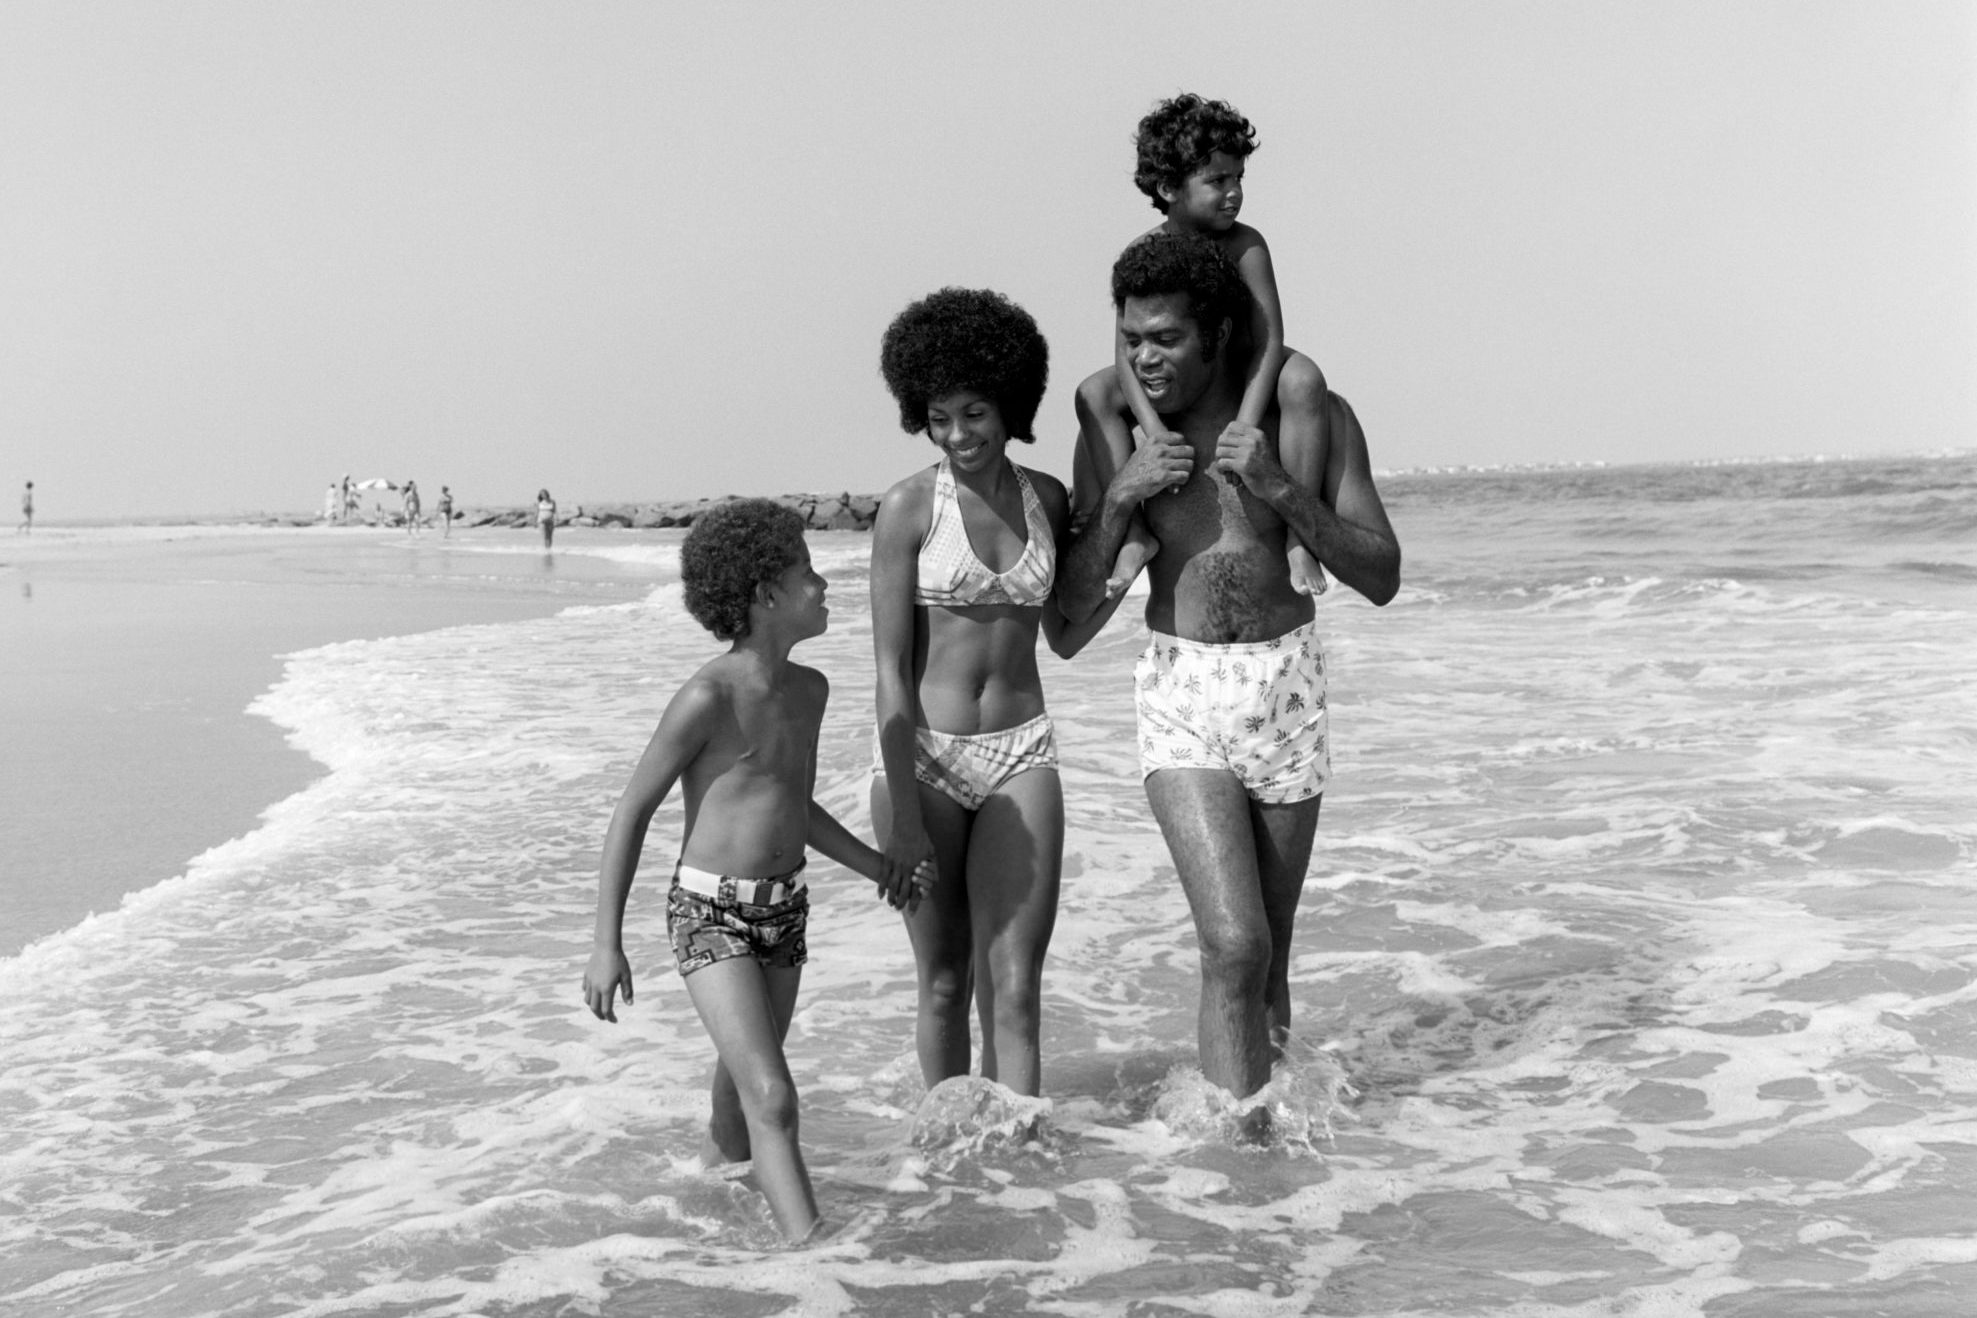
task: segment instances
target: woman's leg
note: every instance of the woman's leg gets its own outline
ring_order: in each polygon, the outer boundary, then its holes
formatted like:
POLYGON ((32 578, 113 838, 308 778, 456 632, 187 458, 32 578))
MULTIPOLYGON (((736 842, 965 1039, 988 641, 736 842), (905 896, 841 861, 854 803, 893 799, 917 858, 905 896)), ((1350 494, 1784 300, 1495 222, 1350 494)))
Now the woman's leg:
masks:
POLYGON ((741 956, 718 961, 684 977, 689 995, 719 1055, 715 1083, 717 1106, 724 1087, 734 1092, 746 1125, 755 1181, 767 1199, 779 1228, 789 1240, 803 1240, 819 1219, 814 1196, 798 1143, 798 1102, 782 1046, 800 983, 801 967, 764 967, 751 957, 741 956))
POLYGON ((982 1074, 1022 1094, 1036 1097, 1041 1091, 1040 1032, 1042 970, 1055 920, 1061 872, 1064 820, 1060 779, 1056 769, 1029 769, 1007 780, 978 810, 968 848, 968 892, 974 931, 978 1005, 984 1032, 982 1074))
MULTIPOLYGON (((971 1053, 968 1012, 973 989, 972 948, 966 866, 972 814, 935 789, 917 783, 923 823, 935 851, 936 879, 913 912, 903 915, 915 957, 918 986, 915 1043, 924 1082, 931 1088, 942 1080, 969 1073, 971 1053)), ((875 835, 884 839, 890 832, 892 811, 883 780, 874 782, 872 810, 875 835)))

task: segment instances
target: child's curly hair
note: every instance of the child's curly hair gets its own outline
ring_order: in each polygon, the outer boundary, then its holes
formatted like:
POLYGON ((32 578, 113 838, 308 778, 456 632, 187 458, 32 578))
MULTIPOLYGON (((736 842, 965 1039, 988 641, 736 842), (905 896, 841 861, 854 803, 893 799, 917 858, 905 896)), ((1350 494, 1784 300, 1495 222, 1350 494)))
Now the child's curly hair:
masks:
POLYGON ((880 371, 899 408, 902 429, 909 433, 925 432, 930 403, 961 391, 977 392, 994 399, 1010 438, 1033 442, 1033 425, 1048 379, 1048 346, 1032 316, 1011 300, 995 291, 945 287, 909 305, 891 323, 882 337, 880 371))
POLYGON ((1135 135, 1137 158, 1134 183, 1164 215, 1169 204, 1160 194, 1161 187, 1177 188, 1217 150, 1243 160, 1259 147, 1253 124, 1227 103, 1184 92, 1159 104, 1139 122, 1135 135))
POLYGON ((1232 345, 1241 350, 1240 337, 1250 315, 1250 295, 1239 271, 1216 242, 1198 235, 1154 232, 1135 240, 1116 258, 1111 283, 1115 311, 1123 311, 1127 298, 1183 294, 1189 299, 1189 313, 1205 336, 1214 333, 1226 319, 1238 335, 1232 345))
POLYGON ((766 498, 729 499, 696 517, 681 549, 681 577, 685 603, 690 614, 719 640, 737 640, 749 634, 749 608, 759 586, 774 580, 802 556, 804 521, 793 509, 766 498))

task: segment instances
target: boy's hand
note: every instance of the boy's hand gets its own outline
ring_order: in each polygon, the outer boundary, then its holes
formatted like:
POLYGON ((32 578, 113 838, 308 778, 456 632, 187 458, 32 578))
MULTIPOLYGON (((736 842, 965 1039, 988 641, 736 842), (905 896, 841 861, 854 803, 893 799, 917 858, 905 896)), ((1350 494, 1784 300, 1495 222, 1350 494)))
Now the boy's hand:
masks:
POLYGON ((583 978, 583 990, 587 1006, 599 1018, 616 1024, 614 1005, 617 992, 622 989, 623 999, 629 1007, 633 1001, 633 981, 628 961, 621 949, 596 948, 583 978))

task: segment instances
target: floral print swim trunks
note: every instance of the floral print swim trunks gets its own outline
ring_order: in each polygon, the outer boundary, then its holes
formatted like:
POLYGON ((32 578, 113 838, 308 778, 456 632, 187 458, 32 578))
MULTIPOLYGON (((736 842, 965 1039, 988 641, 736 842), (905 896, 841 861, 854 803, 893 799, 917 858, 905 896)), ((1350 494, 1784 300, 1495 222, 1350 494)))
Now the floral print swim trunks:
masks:
POLYGON ((1207 768, 1233 772, 1253 800, 1277 804, 1306 800, 1323 792, 1331 776, 1325 667, 1314 621, 1282 636, 1258 642, 1213 645, 1153 632, 1134 672, 1143 779, 1165 768, 1207 768))

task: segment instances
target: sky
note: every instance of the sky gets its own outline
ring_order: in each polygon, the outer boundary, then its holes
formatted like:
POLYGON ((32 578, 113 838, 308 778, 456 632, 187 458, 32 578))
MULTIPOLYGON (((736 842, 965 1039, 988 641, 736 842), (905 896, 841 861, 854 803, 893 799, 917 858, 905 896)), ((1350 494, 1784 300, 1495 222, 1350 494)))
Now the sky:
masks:
POLYGON ((1229 100, 1258 126, 1243 214, 1271 243, 1290 343, 1313 356, 1365 423, 1376 469, 1926 451, 1977 445, 1977 7, 1961 3, 1730 0, 1065 4, 795 3, 125 3, 7 0, 0 26, 0 493, 33 479, 44 520, 311 510, 341 475, 450 485, 463 506, 522 504, 545 486, 564 504, 884 488, 933 457, 923 438, 904 434, 875 368, 880 333, 903 305, 943 284, 996 288, 1033 312, 1051 344, 1053 376, 1027 463, 1069 476, 1075 382, 1110 361, 1109 263, 1158 216, 1131 184, 1133 125, 1158 100, 1184 90, 1229 100))

